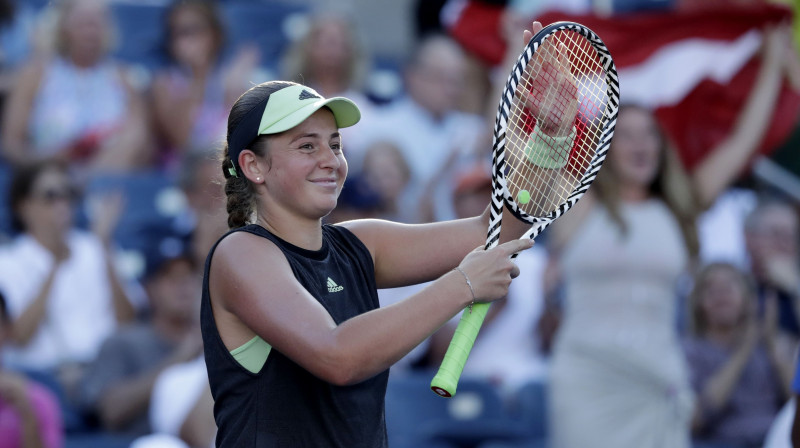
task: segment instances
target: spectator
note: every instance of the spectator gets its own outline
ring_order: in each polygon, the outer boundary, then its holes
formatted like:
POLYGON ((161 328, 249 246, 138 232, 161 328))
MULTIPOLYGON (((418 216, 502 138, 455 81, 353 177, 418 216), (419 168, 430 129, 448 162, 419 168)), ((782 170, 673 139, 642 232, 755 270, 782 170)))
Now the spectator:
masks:
POLYGON ((749 256, 751 272, 755 279, 759 301, 762 307, 766 296, 777 295, 779 314, 779 324, 781 329, 790 333, 796 338, 800 337, 800 309, 797 304, 800 299, 800 251, 798 247, 800 232, 796 210, 789 203, 774 199, 768 199, 760 202, 745 220, 745 242, 749 256))
POLYGON ((258 52, 254 47, 241 48, 225 70, 219 65, 225 39, 223 22, 215 2, 207 0, 174 0, 166 13, 166 46, 170 60, 169 66, 157 73, 152 87, 150 103, 154 129, 164 150, 160 155, 162 165, 174 167, 182 154, 188 150, 200 150, 220 144, 224 140, 227 114, 231 106, 238 96, 245 91, 258 59, 258 52))
POLYGON ((93 359, 105 338, 111 334, 119 323, 129 322, 134 317, 134 309, 113 266, 110 250, 111 236, 121 209, 121 196, 105 196, 98 215, 92 221, 93 233, 77 230, 72 219, 77 198, 76 191, 65 164, 54 161, 42 161, 18 168, 11 182, 9 194, 13 225, 21 234, 0 253, 0 286, 7 295, 9 309, 13 324, 10 346, 6 348, 6 359, 12 367, 54 378, 56 384, 66 392, 68 398, 74 398, 74 387, 82 375, 84 366, 93 359))
MULTIPOLYGON (((43 386, 19 374, 2 368, 0 363, 0 439, 4 448, 29 448, 33 447, 52 448, 59 448, 63 446, 63 431, 59 406, 56 398, 43 386)), ((0 349, 11 334, 11 321, 6 305, 5 298, 0 293, 0 349)))
POLYGON ((692 424, 695 436, 705 442, 738 447, 761 447, 768 429, 781 407, 788 398, 793 366, 793 343, 780 332, 777 323, 777 303, 772 296, 761 313, 756 305, 755 292, 746 275, 731 264, 715 263, 705 267, 697 277, 695 288, 691 296, 692 310, 695 326, 694 336, 686 341, 685 348, 692 376, 692 384, 699 398, 692 424))
POLYGON ((361 174, 366 182, 380 197, 380 217, 384 219, 395 220, 403 222, 408 222, 414 214, 412 210, 413 204, 408 203, 407 195, 411 178, 410 168, 400 148, 389 142, 377 141, 368 147, 365 153, 361 174))
POLYGON ((169 366, 190 360, 198 356, 202 349, 198 328, 200 279, 189 249, 172 254, 159 253, 158 246, 164 246, 168 237, 158 240, 152 249, 145 279, 145 287, 150 303, 151 314, 146 322, 136 323, 120 329, 104 342, 96 359, 88 368, 82 384, 82 398, 87 409, 97 414, 104 429, 124 436, 141 436, 151 432, 148 416, 148 409, 153 386, 159 374, 169 366))
MULTIPOLYGON (((410 167, 412 188, 411 195, 413 204, 430 193, 433 203, 434 220, 452 219, 456 215, 452 208, 452 177, 456 169, 471 159, 476 139, 489 129, 479 116, 460 112, 457 108, 464 83, 465 64, 463 50, 447 36, 436 35, 428 37, 419 43, 405 71, 406 95, 376 113, 376 119, 367 127, 361 129, 366 143, 370 144, 378 140, 391 142, 400 148, 410 167)), ((428 217, 416 216, 414 221, 424 221, 428 217)))
POLYGON ((22 70, 5 106, 7 112, 3 114, 3 151, 11 162, 21 163, 27 160, 55 157, 91 172, 99 170, 124 170, 143 165, 149 160, 147 126, 141 98, 128 81, 122 67, 108 58, 112 42, 112 25, 107 7, 102 0, 64 0, 53 5, 57 14, 54 36, 55 54, 50 57, 34 59, 22 70))
POLYGON ((594 446, 635 447, 665 446, 686 448, 689 444, 692 397, 687 368, 676 333, 677 282, 699 250, 695 222, 697 212, 710 204, 733 181, 759 143, 782 77, 782 55, 787 44, 782 29, 768 33, 764 58, 756 84, 734 130, 687 179, 682 179, 674 155, 666 147, 653 115, 645 109, 629 106, 620 108, 614 140, 607 159, 590 192, 550 231, 552 255, 561 263, 564 285, 565 312, 553 351, 551 369, 550 426, 555 448, 594 446))
POLYGON ((340 131, 348 152, 348 161, 353 169, 358 169, 365 150, 363 132, 369 125, 373 113, 372 102, 364 93, 364 86, 370 66, 370 59, 355 23, 343 14, 325 11, 316 13, 311 17, 308 31, 291 45, 284 54, 281 67, 282 79, 298 82, 311 87, 327 98, 338 96, 344 96, 356 102, 362 111, 362 122, 351 128, 345 128, 340 131))

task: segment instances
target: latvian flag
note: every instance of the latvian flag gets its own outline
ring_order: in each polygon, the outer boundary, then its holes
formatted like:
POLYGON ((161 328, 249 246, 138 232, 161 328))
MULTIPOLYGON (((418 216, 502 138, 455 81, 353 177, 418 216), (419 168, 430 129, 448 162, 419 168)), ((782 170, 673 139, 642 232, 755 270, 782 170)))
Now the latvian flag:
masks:
MULTIPOLYGON (((619 73, 622 102, 644 105, 654 110, 667 135, 676 145, 687 168, 691 169, 718 143, 728 134, 745 102, 757 76, 760 60, 759 53, 765 27, 791 20, 791 10, 779 6, 764 4, 742 7, 734 3, 723 8, 637 13, 607 17, 551 12, 534 17, 544 25, 559 21, 573 21, 583 24, 598 34, 610 49, 619 73)), ((476 2, 469 2, 450 29, 450 33, 470 51, 492 65, 499 62, 505 49, 498 32, 501 9, 476 2)), ((800 116, 800 96, 785 80, 768 130, 759 153, 768 154, 785 141, 798 124, 800 116)))

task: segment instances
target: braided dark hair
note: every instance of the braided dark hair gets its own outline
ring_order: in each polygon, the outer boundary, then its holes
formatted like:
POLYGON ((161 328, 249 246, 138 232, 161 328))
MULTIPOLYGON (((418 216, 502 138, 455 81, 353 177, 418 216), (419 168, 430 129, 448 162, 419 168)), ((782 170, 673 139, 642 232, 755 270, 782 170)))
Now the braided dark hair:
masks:
MULTIPOLYGON (((231 175, 231 171, 235 170, 233 163, 230 158, 227 142, 222 149, 222 170, 226 180, 224 189, 227 199, 228 227, 232 229, 244 226, 250 222, 255 210, 255 190, 253 184, 241 173, 237 176, 231 175)), ((254 86, 239 97, 232 107, 228 120, 227 133, 229 139, 240 122, 252 108, 267 98, 273 93, 284 88, 294 85, 293 83, 280 81, 271 81, 254 86)), ((254 141, 247 147, 256 155, 262 157, 266 154, 267 145, 265 136, 254 136, 254 141)))

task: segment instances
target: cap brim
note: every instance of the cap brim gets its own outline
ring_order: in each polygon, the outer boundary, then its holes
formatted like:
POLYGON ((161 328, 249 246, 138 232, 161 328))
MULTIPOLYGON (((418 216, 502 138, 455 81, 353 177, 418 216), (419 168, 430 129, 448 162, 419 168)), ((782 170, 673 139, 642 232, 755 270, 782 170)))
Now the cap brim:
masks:
POLYGON ((309 104, 288 115, 282 119, 263 129, 259 129, 259 135, 280 133, 289 130, 301 123, 321 108, 326 106, 332 111, 338 128, 346 128, 354 125, 359 121, 361 116, 360 111, 354 102, 344 97, 332 97, 334 98, 325 99, 309 104))

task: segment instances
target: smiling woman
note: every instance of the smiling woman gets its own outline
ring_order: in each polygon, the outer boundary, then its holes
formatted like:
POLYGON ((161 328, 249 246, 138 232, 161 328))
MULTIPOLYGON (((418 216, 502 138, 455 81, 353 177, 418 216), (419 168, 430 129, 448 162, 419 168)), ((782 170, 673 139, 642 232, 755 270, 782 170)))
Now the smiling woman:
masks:
POLYGON ((413 226, 375 220, 360 220, 325 226, 321 220, 334 210, 348 172, 339 129, 356 124, 361 114, 353 101, 338 97, 326 99, 309 87, 293 83, 273 81, 252 87, 234 104, 228 122, 228 139, 222 156, 230 231, 212 248, 206 262, 201 317, 205 355, 215 407, 218 447, 292 446, 297 447, 386 447, 384 400, 389 367, 472 301, 493 301, 505 295, 512 278, 519 274, 509 255, 532 246, 528 240, 517 240, 527 226, 504 228, 503 238, 510 241, 490 250, 472 250, 482 244, 489 214, 453 221, 413 226), (423 291, 389 307, 379 309, 376 289, 436 280, 423 291))

